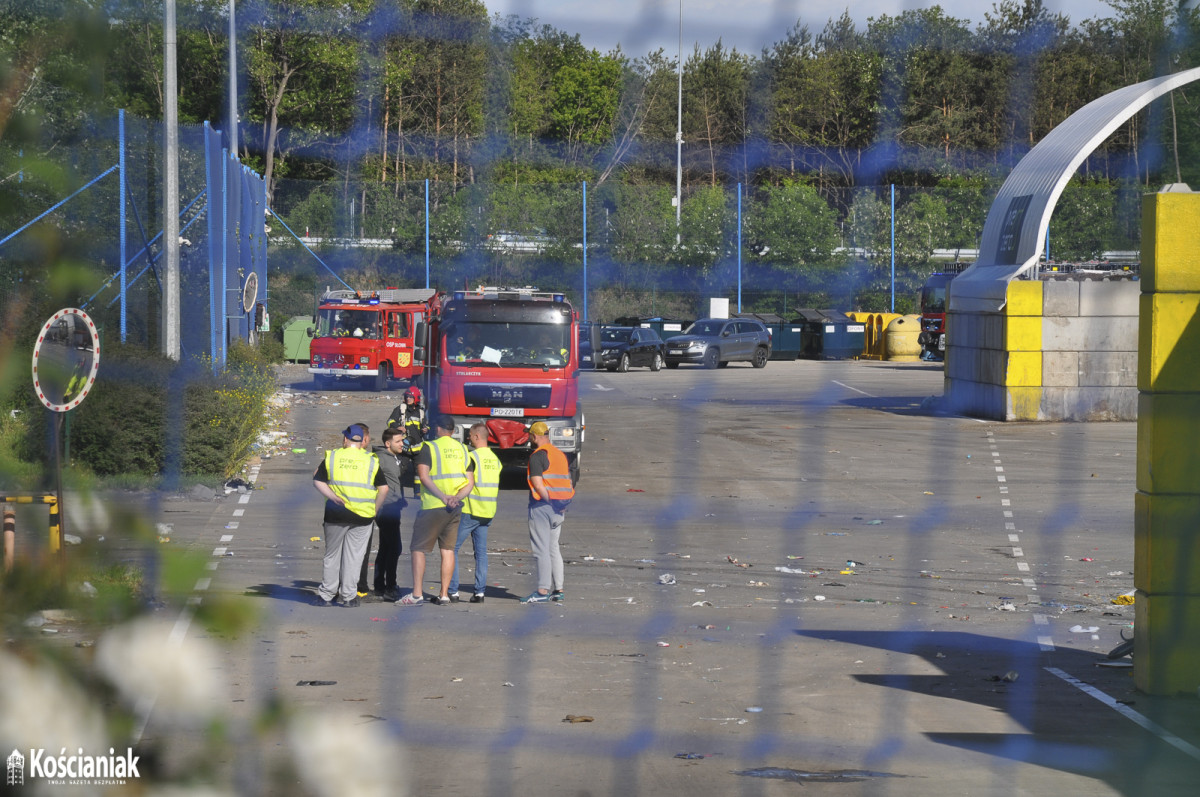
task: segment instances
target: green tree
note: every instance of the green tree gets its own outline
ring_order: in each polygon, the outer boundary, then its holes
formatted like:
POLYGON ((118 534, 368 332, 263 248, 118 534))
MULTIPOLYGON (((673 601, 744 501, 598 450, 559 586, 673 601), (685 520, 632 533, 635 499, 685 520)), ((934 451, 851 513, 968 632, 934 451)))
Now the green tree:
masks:
POLYGON ((1073 181, 1066 188, 1055 207, 1049 226, 1049 242, 1051 258, 1058 260, 1086 260, 1098 258, 1110 245, 1115 233, 1114 210, 1115 196, 1111 185, 1105 180, 1073 181))

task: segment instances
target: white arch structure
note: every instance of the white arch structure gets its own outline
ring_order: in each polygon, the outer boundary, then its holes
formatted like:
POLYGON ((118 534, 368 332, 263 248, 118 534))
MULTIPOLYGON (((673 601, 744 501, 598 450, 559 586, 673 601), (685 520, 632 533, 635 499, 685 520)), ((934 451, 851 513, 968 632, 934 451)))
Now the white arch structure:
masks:
POLYGON ((950 309, 957 312, 998 312, 1005 306, 1008 283, 1027 271, 1036 263, 1045 241, 1045 232, 1052 212, 1067 183, 1087 156, 1122 124, 1152 101, 1177 88, 1200 79, 1200 67, 1128 86, 1098 98, 1077 111, 1056 127, 1019 162, 1004 183, 991 206, 985 223, 979 259, 950 283, 950 309))

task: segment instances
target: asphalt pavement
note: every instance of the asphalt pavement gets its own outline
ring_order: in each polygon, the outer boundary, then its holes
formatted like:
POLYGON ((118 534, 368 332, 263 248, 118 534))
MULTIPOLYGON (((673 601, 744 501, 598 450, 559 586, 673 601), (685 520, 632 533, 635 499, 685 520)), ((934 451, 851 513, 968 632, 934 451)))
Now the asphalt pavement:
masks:
MULTIPOLYGON (((774 361, 761 371, 742 363, 712 372, 695 368, 582 375, 587 427, 581 479, 562 534, 567 599, 562 605, 518 603, 534 587, 521 474, 510 474, 489 539, 490 569, 486 603, 404 607, 372 600, 355 609, 309 606, 321 570, 321 502, 310 481, 324 447, 340 445, 339 429, 362 420, 378 435, 402 392, 316 391, 301 365, 280 371, 286 406, 279 437, 249 474, 254 489, 208 502, 171 501, 172 543, 210 557, 211 582, 198 592, 239 597, 259 607, 260 623, 243 639, 219 639, 232 716, 247 719, 274 702, 348 716, 377 728, 407 753, 393 762, 396 793, 489 795, 778 794, 994 795, 1192 795, 1200 768, 1200 703, 1195 695, 1154 699, 1133 691, 1131 668, 1110 666, 1106 654, 1132 632, 1133 608, 1120 599, 1133 588, 1134 424, 1004 424, 938 413, 942 369, 927 363, 774 361)), ((212 763, 236 769, 244 791, 261 790, 268 762, 248 744, 243 758, 212 763)), ((405 513, 399 583, 407 589, 412 508, 405 513)), ((146 739, 169 740, 151 716, 146 739)), ((426 591, 435 591, 436 554, 428 566, 426 591)), ((469 554, 459 576, 471 583, 469 554)))

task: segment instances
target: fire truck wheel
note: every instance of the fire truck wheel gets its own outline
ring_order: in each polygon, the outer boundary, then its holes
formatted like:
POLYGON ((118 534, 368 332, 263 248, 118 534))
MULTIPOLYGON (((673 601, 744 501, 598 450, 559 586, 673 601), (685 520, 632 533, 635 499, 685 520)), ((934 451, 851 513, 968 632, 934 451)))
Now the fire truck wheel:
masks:
POLYGON ((387 390, 389 377, 390 368, 387 362, 380 363, 374 384, 374 391, 381 392, 387 390))

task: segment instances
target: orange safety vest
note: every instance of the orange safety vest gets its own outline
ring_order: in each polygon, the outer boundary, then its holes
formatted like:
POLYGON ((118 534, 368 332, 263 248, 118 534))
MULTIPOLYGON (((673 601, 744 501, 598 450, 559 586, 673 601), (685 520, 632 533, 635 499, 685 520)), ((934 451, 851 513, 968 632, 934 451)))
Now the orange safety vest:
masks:
MULTIPOLYGON (((546 450, 550 466, 542 474, 542 478, 547 488, 552 501, 566 501, 573 497, 574 491, 571 481, 567 459, 561 451, 551 444, 547 443, 537 448, 534 452, 546 450)), ((540 495, 534 487, 527 465, 527 479, 531 492, 533 500, 538 501, 542 500, 540 495)))

